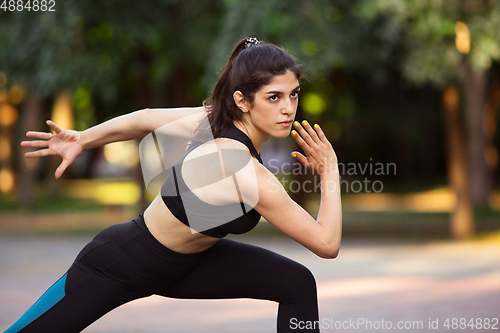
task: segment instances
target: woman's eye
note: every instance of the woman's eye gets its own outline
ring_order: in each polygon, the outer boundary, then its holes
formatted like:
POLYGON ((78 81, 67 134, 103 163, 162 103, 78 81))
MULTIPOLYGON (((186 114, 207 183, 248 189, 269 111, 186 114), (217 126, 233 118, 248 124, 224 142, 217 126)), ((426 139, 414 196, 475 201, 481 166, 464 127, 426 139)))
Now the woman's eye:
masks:
POLYGON ((293 92, 291 95, 292 98, 298 98, 299 96, 299 92, 293 92))
POLYGON ((269 100, 273 101, 277 101, 278 100, 278 96, 276 95, 274 95, 270 97, 269 100))

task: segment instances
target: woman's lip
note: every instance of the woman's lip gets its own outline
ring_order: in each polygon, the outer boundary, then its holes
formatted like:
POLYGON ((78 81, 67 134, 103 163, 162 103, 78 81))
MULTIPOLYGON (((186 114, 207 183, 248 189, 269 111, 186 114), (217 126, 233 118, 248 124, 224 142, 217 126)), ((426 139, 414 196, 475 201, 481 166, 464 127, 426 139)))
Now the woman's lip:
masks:
POLYGON ((288 125, 292 123, 292 121, 287 121, 283 122, 281 122, 278 124, 288 125))

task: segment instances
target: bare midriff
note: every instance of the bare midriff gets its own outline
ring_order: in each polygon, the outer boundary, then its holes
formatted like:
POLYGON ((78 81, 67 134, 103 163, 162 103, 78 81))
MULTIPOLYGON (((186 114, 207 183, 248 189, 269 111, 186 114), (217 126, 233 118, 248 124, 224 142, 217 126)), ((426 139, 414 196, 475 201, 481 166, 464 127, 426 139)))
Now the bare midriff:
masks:
POLYGON ((191 228, 183 223, 173 215, 165 204, 160 196, 156 196, 152 203, 145 211, 143 216, 147 227, 153 236, 162 244, 173 251, 181 253, 194 253, 201 252, 211 247, 214 243, 220 239, 215 237, 205 235, 197 232, 193 234, 191 228))

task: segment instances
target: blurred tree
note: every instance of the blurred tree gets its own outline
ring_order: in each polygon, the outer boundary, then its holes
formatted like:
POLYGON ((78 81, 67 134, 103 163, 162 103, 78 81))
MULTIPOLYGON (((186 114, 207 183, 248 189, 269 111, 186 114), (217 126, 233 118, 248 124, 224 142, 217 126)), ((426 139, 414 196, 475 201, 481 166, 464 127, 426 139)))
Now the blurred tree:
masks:
MULTIPOLYGON (((143 3, 139 6, 135 3, 125 4, 115 0, 96 2, 68 1, 57 3, 55 12, 0 11, 0 71, 26 87, 28 97, 22 110, 20 123, 24 123, 23 118, 36 118, 40 125, 30 124, 30 129, 41 130, 43 117, 36 114, 33 105, 41 105, 43 99, 54 95, 64 88, 69 88, 74 91, 75 117, 76 130, 81 130, 114 116, 144 107, 201 104, 201 95, 205 95, 199 84, 192 84, 191 76, 199 76, 204 64, 209 41, 220 15, 221 1, 193 1, 159 0, 143 3), (103 107, 96 112, 94 104, 102 100, 103 107), (133 90, 132 101, 128 97, 128 90, 133 90)), ((137 180, 142 184, 142 178, 139 171, 137 180)), ((145 205, 145 195, 140 201, 145 205)), ((21 164, 25 160, 20 153, 21 164)), ((19 179, 31 179, 22 175, 19 179)))
MULTIPOLYGON (((95 3, 76 1, 59 2, 55 12, 0 12, 0 57, 2 71, 21 84, 28 85, 29 93, 39 96, 52 96, 63 87, 69 87, 74 90, 83 87, 89 92, 93 92, 106 101, 116 102, 122 81, 130 82, 136 80, 141 80, 145 76, 150 83, 172 78, 182 63, 195 73, 205 62, 206 50, 210 42, 209 37, 216 25, 221 5, 213 1, 191 1, 161 0, 151 1, 140 5, 132 4, 127 5, 115 0, 108 0, 95 3)), ((112 115, 114 111, 100 110, 99 114, 112 115)))
MULTIPOLYGON (((307 73, 314 79, 302 99, 297 118, 302 117, 304 112, 315 121, 320 119, 330 124, 342 124, 342 115, 348 115, 343 121, 349 122, 356 108, 354 101, 349 95, 337 95, 343 89, 337 85, 332 89, 339 72, 354 69, 380 83, 391 75, 391 71, 401 72, 408 81, 421 86, 429 83, 441 90, 453 84, 461 84, 464 95, 467 130, 467 159, 453 159, 453 163, 469 161, 469 165, 459 167, 464 170, 470 170, 466 182, 470 182, 473 201, 478 206, 486 204, 493 185, 492 168, 497 166, 498 155, 491 141, 494 135, 494 127, 489 125, 497 107, 488 104, 495 103, 496 89, 490 89, 490 99, 487 95, 487 72, 493 60, 500 58, 500 38, 496 32, 500 30, 500 3, 492 0, 444 0, 430 1, 368 0, 348 1, 341 0, 295 1, 292 7, 288 2, 263 0, 226 0, 227 10, 212 49, 210 63, 213 68, 219 67, 235 41, 242 37, 255 35, 267 41, 282 45, 303 62, 307 73), (330 105, 335 99, 338 105, 330 105), (336 112, 324 112, 333 108, 336 112)), ((472 217, 467 228, 452 228, 452 230, 473 230, 472 217)), ((337 137, 333 125, 328 132, 330 137, 337 137)), ((454 121, 444 127, 460 126, 460 122, 454 121)), ((206 82, 213 82, 215 76, 206 77, 206 82)), ((443 115, 445 122, 452 118, 443 115)), ((448 135, 447 140, 458 137, 448 135)), ((458 127, 451 132, 461 132, 458 127)), ((409 125, 401 128, 406 131, 409 125)))
MULTIPOLYGON (((493 187, 493 170, 497 167, 498 153, 492 142, 494 133, 491 129, 491 110, 493 106, 487 103, 493 101, 490 94, 495 94, 495 90, 488 89, 488 72, 493 61, 500 59, 500 36, 495 32, 500 31, 500 2, 490 0, 469 0, 455 1, 451 0, 421 1, 374 0, 358 2, 357 12, 369 21, 385 19, 398 30, 404 31, 406 36, 406 57, 401 63, 401 69, 407 79, 417 84, 429 82, 442 89, 447 86, 459 83, 463 88, 466 132, 467 164, 472 203, 476 206, 486 206, 493 187)), ((446 126, 460 126, 459 121, 446 126)), ((460 230, 474 230, 470 227, 460 230)), ((456 234, 458 238, 465 234, 456 234)))
POLYGON ((452 234, 458 238, 467 236, 474 231, 474 227, 470 195, 471 197, 466 154, 466 149, 464 135, 460 122, 459 109, 459 95, 457 89, 453 86, 449 86, 444 90, 443 97, 443 105, 446 127, 446 140, 448 160, 448 171, 449 181, 456 195, 456 202, 454 211, 452 213, 450 228, 452 234))
POLYGON ((408 56, 401 66, 407 78, 416 83, 431 82, 440 87, 456 82, 462 82, 464 96, 468 142, 469 165, 473 203, 477 206, 486 206, 492 187, 492 169, 497 165, 489 155, 497 155, 486 130, 488 121, 486 115, 488 96, 487 72, 493 60, 500 59, 500 37, 495 33, 500 27, 500 4, 495 1, 473 1, 469 0, 459 1, 409 1, 405 2, 380 0, 364 2, 362 12, 367 16, 382 15, 388 18, 408 33, 408 56))

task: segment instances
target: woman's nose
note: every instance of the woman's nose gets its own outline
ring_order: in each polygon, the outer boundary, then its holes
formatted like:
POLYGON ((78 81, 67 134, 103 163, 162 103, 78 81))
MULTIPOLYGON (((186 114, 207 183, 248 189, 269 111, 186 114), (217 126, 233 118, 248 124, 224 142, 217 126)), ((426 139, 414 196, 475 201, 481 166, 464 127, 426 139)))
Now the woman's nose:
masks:
POLYGON ((282 108, 282 113, 289 114, 291 114, 295 112, 295 105, 292 100, 288 99, 284 104, 282 108))

